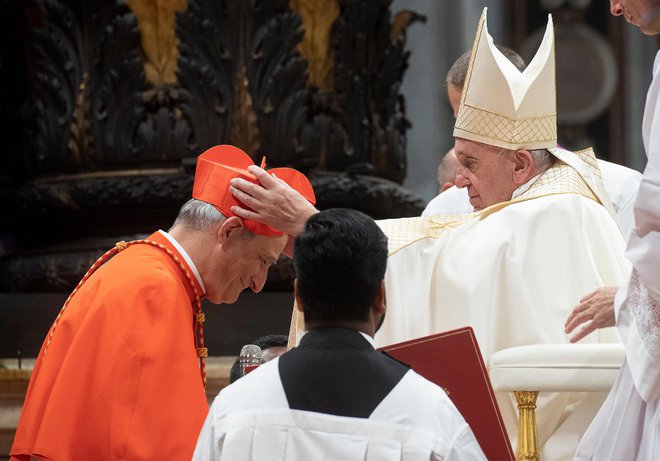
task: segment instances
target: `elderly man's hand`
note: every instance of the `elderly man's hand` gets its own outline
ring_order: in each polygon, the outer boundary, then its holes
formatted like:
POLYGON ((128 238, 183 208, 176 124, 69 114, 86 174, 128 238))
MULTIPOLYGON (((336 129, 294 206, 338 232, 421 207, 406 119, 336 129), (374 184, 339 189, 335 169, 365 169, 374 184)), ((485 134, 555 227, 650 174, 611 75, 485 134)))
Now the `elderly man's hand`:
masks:
POLYGON ((570 338, 571 343, 575 343, 597 329, 615 326, 614 304, 614 300, 618 287, 602 287, 581 299, 579 304, 572 312, 567 319, 565 325, 565 332, 568 334, 574 331, 578 326, 587 323, 570 338))
POLYGON ((282 180, 260 168, 256 166, 251 166, 247 169, 258 179, 260 186, 240 178, 235 178, 230 181, 230 192, 241 202, 252 210, 236 206, 232 206, 232 211, 239 217, 259 222, 295 237, 303 230, 305 223, 309 217, 319 211, 299 193, 282 180))

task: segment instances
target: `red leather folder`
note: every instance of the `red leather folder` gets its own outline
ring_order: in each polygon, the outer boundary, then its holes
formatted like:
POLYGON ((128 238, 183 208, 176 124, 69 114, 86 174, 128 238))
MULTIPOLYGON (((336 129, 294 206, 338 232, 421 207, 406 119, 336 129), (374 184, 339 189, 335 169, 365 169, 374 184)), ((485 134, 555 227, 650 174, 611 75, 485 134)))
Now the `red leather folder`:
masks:
POLYGON ((488 460, 516 460, 514 456, 479 347, 471 327, 466 327, 392 345, 382 348, 386 352, 393 357, 409 365, 419 374, 443 388, 471 428, 488 460))

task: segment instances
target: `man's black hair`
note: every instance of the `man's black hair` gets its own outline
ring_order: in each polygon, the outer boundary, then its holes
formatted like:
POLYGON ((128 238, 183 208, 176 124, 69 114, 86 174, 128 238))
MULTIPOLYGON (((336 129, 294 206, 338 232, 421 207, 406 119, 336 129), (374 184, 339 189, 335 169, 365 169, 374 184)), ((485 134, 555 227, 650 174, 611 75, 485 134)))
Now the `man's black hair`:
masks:
POLYGON ((329 209, 312 216, 307 222, 302 233, 295 239, 294 262, 298 286, 298 292, 304 307, 304 314, 306 322, 334 323, 349 320, 367 321, 372 301, 384 277, 387 261, 387 238, 375 222, 370 217, 356 210, 344 209, 329 209))

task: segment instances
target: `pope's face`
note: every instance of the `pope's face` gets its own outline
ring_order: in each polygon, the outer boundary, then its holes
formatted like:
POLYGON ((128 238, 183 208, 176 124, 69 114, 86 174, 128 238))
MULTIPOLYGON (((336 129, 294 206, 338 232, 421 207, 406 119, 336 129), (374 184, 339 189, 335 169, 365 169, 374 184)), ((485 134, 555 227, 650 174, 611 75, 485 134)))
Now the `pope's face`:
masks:
POLYGON ((244 230, 242 235, 232 235, 218 251, 218 256, 211 259, 208 278, 205 282, 208 299, 214 303, 234 303, 242 291, 249 288, 256 293, 261 291, 265 283, 269 267, 276 262, 287 241, 287 236, 273 237, 258 235, 249 236, 244 233, 248 232, 244 230))
POLYGON ((652 17, 652 10, 658 7, 660 3, 656 0, 610 0, 610 6, 611 14, 615 16, 624 16, 627 22, 634 25, 640 29, 642 33, 649 35, 655 35, 660 33, 657 23, 652 17))
POLYGON ((455 181, 456 186, 460 188, 467 188, 471 204, 477 211, 498 203, 510 200, 514 191, 518 186, 513 180, 514 163, 510 152, 505 149, 456 137, 454 150, 459 163, 455 181))

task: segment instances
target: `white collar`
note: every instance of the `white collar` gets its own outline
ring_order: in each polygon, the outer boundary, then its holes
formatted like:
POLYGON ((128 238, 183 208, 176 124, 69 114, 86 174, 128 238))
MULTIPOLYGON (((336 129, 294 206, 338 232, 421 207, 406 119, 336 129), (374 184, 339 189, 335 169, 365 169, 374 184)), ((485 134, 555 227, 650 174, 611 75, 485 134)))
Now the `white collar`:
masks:
POLYGON ((541 174, 538 174, 532 178, 524 184, 520 186, 514 191, 512 195, 511 200, 515 199, 519 197, 527 191, 528 191, 533 184, 536 180, 541 174))
POLYGON ((207 293, 206 292, 205 287, 201 277, 194 263, 188 254, 185 250, 169 233, 162 230, 158 230, 162 235, 167 238, 170 243, 174 246, 184 259, 188 265, 192 270, 202 290, 203 294, 207 293))
POLYGON ((358 331, 369 343, 375 350, 375 343, 374 338, 361 331, 358 331))
MULTIPOLYGON (((363 332, 358 330, 354 330, 356 331, 364 337, 374 349, 376 348, 374 339, 370 336, 363 332)), ((307 334, 309 330, 305 330, 300 337, 299 341, 298 342, 307 334)))

